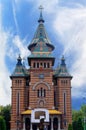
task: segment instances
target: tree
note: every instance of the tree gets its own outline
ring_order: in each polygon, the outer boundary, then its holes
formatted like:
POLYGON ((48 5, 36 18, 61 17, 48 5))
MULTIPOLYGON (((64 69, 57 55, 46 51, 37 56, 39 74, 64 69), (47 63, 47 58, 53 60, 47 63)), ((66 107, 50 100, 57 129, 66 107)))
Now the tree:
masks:
POLYGON ((0 130, 6 130, 6 126, 4 118, 1 116, 0 117, 0 130))
POLYGON ((68 126, 68 130, 73 130, 72 124, 69 124, 68 126))
POLYGON ((78 130, 78 126, 77 121, 74 121, 72 125, 73 125, 73 130, 78 130))
POLYGON ((82 120, 83 116, 83 112, 80 110, 82 109, 78 110, 73 110, 72 112, 72 116, 73 122, 79 121, 78 120, 80 117, 82 120))
POLYGON ((2 110, 2 116, 4 117, 6 124, 6 130, 9 130, 10 128, 10 117, 11 105, 6 105, 8 106, 4 106, 2 110))
POLYGON ((77 126, 78 130, 83 130, 83 127, 81 118, 79 118, 77 124, 77 126))
POLYGON ((84 125, 84 118, 86 118, 86 105, 85 104, 81 106, 80 110, 73 110, 72 112, 73 126, 73 130, 82 130, 84 125), (79 128, 80 127, 82 128, 79 128))

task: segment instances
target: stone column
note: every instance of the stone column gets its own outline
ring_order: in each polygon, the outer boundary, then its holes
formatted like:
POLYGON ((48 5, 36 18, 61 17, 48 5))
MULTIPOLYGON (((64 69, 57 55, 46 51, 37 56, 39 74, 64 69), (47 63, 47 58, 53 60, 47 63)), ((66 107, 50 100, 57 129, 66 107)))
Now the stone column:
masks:
POLYGON ((30 121, 30 130, 32 130, 32 123, 30 121))
POLYGON ((60 130, 60 115, 58 118, 58 130, 60 130))
POLYGON ((51 130, 53 130, 53 117, 51 117, 51 130))
POLYGON ((25 118, 23 116, 23 130, 25 130, 25 118))
POLYGON ((37 125, 37 130, 39 130, 39 127, 37 125))

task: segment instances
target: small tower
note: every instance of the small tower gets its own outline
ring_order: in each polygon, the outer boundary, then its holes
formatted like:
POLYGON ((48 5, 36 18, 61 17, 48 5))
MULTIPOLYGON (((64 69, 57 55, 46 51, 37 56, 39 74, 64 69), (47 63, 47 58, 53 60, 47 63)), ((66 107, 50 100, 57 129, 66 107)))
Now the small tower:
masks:
POLYGON ((27 77, 28 75, 26 71, 26 69, 22 64, 22 60, 20 56, 20 54, 17 60, 17 63, 15 69, 13 73, 10 77, 12 81, 12 85, 11 90, 12 88, 11 92, 12 90, 12 103, 11 118, 11 129, 12 129, 16 128, 14 129, 20 128, 20 124, 22 120, 21 114, 20 113, 25 110, 26 106, 26 95, 25 97, 26 89, 26 81, 28 77, 27 77))
POLYGON ((63 113, 62 116, 62 126, 63 128, 67 128, 69 123, 72 123, 72 113, 71 108, 72 110, 71 105, 71 81, 72 77, 68 72, 66 65, 64 56, 62 56, 60 65, 58 67, 55 72, 54 79, 55 77, 55 82, 57 83, 56 86, 57 86, 56 89, 56 95, 55 95, 57 100, 56 101, 56 106, 60 112, 61 111, 63 113))

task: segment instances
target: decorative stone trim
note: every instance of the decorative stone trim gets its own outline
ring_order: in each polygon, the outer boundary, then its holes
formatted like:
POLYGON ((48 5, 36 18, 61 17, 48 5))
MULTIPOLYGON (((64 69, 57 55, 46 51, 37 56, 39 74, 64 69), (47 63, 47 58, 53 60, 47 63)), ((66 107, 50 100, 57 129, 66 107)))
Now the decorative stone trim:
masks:
POLYGON ((49 84, 45 82, 41 81, 36 83, 35 84, 32 88, 34 91, 36 87, 36 86, 40 84, 43 84, 47 86, 49 90, 51 89, 49 84))

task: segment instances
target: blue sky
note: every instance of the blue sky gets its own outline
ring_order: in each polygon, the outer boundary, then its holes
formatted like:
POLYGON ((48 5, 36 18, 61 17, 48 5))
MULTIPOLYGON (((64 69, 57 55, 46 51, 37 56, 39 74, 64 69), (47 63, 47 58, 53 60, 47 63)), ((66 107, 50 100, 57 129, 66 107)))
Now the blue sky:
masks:
POLYGON ((42 4, 44 8, 43 12, 43 16, 45 21, 45 26, 49 37, 52 43, 55 47, 53 54, 56 58, 55 67, 56 67, 60 60, 62 55, 64 55, 66 59, 66 63, 69 71, 72 76, 73 76, 72 83, 72 98, 76 100, 77 99, 78 99, 82 100, 85 95, 86 98, 86 1, 84 0, 46 0, 1 0, 0 3, 0 56, 0 105, 5 105, 10 103, 11 101, 11 81, 9 77, 13 71, 15 67, 16 63, 16 59, 20 53, 23 59, 25 59, 25 63, 28 68, 27 61, 27 57, 30 53, 27 47, 30 43, 32 39, 38 25, 39 12, 38 7, 42 4))

